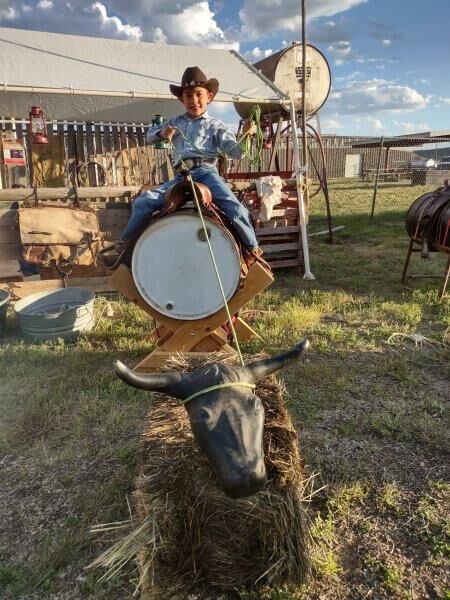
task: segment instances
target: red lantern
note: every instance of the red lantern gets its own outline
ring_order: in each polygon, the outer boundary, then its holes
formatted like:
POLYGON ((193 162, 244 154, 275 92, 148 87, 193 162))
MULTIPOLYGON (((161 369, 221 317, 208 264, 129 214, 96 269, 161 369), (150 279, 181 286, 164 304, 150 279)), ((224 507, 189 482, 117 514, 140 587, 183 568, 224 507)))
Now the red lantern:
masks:
POLYGON ((29 130, 31 135, 31 139, 32 143, 37 144, 48 144, 47 131, 46 123, 43 110, 40 106, 32 106, 30 110, 29 116, 30 120, 29 130))
POLYGON ((260 122, 260 124, 263 136, 263 148, 266 149, 270 149, 272 148, 271 129, 271 123, 269 119, 267 118, 262 118, 260 122))

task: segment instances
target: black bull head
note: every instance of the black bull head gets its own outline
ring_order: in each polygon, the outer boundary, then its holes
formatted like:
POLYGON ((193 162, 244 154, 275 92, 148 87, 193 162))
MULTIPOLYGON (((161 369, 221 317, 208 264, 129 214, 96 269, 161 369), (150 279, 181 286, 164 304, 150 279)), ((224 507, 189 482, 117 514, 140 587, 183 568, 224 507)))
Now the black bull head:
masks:
POLYGON ((283 367, 289 362, 298 358, 309 345, 308 341, 304 340, 287 353, 274 357, 253 362, 245 366, 214 364, 186 373, 175 372, 143 374, 133 372, 119 361, 115 361, 115 373, 126 383, 137 388, 164 393, 183 401, 200 392, 204 392, 185 403, 194 436, 206 455, 225 493, 234 498, 250 496, 265 487, 267 479, 263 450, 264 409, 260 398, 254 394, 251 385, 283 367), (208 388, 224 384, 228 387, 208 390, 208 388))

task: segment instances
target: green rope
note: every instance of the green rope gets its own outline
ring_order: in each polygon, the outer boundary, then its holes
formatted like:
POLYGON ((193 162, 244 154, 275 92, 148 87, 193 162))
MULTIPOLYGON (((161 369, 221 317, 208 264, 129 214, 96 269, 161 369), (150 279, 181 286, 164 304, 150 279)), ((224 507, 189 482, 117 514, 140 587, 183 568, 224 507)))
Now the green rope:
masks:
MULTIPOLYGON (((232 317, 230 313, 226 296, 223 286, 218 267, 210 241, 206 225, 197 195, 196 189, 191 175, 188 169, 186 169, 189 173, 188 178, 192 189, 196 207, 201 220, 206 240, 212 261, 225 308, 232 335, 241 364, 244 366, 244 362, 238 340, 232 320, 232 317)), ((171 140, 169 140, 170 144, 180 160, 182 165, 186 166, 183 160, 176 150, 171 140)))
POLYGON ((182 404, 185 404, 190 401, 199 396, 214 390, 222 389, 232 387, 246 387, 250 388, 255 389, 256 385, 251 383, 243 382, 231 382, 229 383, 218 384, 207 388, 193 394, 186 399, 182 400, 182 404))
POLYGON ((259 105, 253 105, 249 114, 249 120, 255 122, 256 126, 255 143, 255 147, 253 151, 251 138, 246 134, 241 138, 240 143, 241 150, 242 150, 245 157, 248 158, 251 164, 259 166, 262 161, 262 154, 264 139, 260 123, 261 121, 261 109, 259 105))
MULTIPOLYGON (((253 105, 249 114, 249 120, 255 122, 256 126, 255 143, 255 148, 254 152, 251 138, 248 132, 242 135, 240 139, 232 146, 227 150, 229 151, 239 145, 245 157, 248 158, 252 165, 260 165, 262 161, 262 152, 264 140, 260 123, 261 121, 261 109, 259 105, 253 105)), ((197 146, 185 136, 183 132, 179 127, 175 127, 181 135, 184 140, 186 141, 201 154, 210 154, 197 146)), ((173 145, 171 139, 170 141, 173 148, 173 145)))

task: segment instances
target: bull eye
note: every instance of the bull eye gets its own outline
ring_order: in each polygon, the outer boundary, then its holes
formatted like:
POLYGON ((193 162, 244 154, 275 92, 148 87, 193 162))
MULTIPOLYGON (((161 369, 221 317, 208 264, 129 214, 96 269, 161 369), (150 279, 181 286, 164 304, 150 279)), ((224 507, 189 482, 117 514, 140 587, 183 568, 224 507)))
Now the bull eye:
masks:
POLYGON ((192 422, 197 423, 207 422, 210 418, 211 415, 209 410, 208 410, 204 408, 199 408, 192 414, 191 419, 192 422))

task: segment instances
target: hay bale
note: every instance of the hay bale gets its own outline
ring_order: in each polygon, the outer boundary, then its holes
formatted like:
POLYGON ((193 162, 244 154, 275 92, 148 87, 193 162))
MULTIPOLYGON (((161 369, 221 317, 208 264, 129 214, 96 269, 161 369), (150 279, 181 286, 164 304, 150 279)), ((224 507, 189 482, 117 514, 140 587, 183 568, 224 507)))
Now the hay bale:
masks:
MULTIPOLYGON (((193 437, 185 408, 171 397, 157 394, 143 429, 138 460, 139 469, 134 496, 138 525, 134 530, 96 560, 91 566, 104 566, 113 574, 133 556, 137 557, 140 574, 139 586, 142 600, 209 600, 220 597, 220 593, 238 590, 257 590, 266 586, 297 586, 304 582, 309 570, 309 537, 306 514, 302 502, 304 474, 302 470, 296 432, 286 408, 283 385, 272 375, 259 383, 256 390, 265 407, 264 454, 269 481, 265 490, 247 498, 235 500, 227 497, 219 488, 208 461, 193 437)), ((104 532, 112 528, 105 525, 104 532)))
POLYGON ((261 382, 256 391, 263 402, 266 413, 264 440, 265 457, 269 480, 266 490, 248 498, 236 500, 227 497, 218 487, 212 470, 193 438, 185 409, 169 397, 159 395, 153 406, 143 433, 135 495, 139 519, 147 524, 150 534, 148 542, 140 551, 138 559, 141 575, 142 598, 146 600, 185 600, 190 596, 210 599, 212 590, 220 592, 242 589, 257 589, 263 586, 299 585, 304 581, 308 568, 308 537, 305 514, 302 504, 302 473, 296 432, 287 412, 280 383, 273 377, 261 382))

